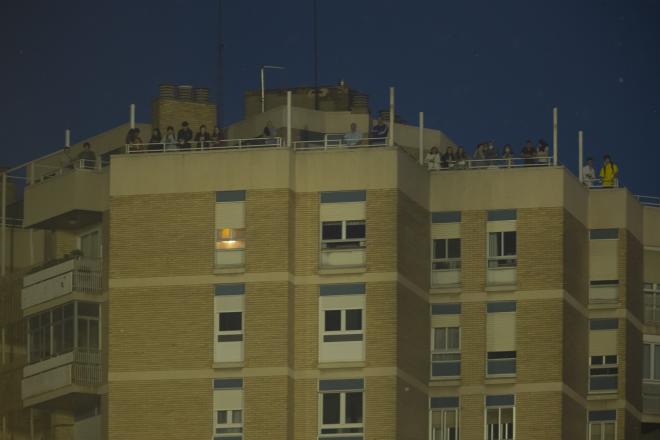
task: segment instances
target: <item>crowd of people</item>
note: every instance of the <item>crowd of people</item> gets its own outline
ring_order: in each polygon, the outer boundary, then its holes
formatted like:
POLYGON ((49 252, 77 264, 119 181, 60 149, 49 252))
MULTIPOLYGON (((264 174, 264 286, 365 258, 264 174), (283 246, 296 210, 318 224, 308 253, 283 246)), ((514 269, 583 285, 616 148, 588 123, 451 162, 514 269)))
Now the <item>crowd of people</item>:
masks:
POLYGON ((441 154, 437 146, 432 147, 425 157, 424 162, 429 170, 478 168, 489 167, 511 167, 515 159, 521 159, 523 165, 548 165, 550 160, 549 155, 549 146, 544 140, 540 139, 536 147, 529 139, 522 148, 519 157, 515 155, 513 148, 510 144, 504 145, 500 154, 493 141, 478 144, 474 152, 471 156, 466 153, 464 148, 460 146, 456 147, 448 146, 445 152, 441 154))
POLYGON ((212 132, 208 132, 206 125, 201 125, 198 132, 194 135, 187 121, 183 121, 180 128, 176 134, 174 127, 168 125, 164 137, 158 127, 153 128, 151 136, 148 143, 144 143, 141 137, 139 128, 133 128, 128 131, 126 138, 126 145, 131 147, 131 151, 166 151, 187 150, 195 148, 207 148, 219 145, 223 138, 221 130, 216 126, 212 132))

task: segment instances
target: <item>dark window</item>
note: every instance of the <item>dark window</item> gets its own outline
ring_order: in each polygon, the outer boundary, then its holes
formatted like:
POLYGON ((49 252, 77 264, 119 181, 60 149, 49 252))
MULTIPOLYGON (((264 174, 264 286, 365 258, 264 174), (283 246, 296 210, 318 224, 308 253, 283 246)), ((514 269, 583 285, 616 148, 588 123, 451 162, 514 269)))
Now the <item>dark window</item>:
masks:
POLYGON ((362 309, 352 309, 350 310, 346 310, 346 330, 362 330, 362 309))
POLYGON ((448 257, 451 258, 460 258, 461 255, 460 250, 460 239, 456 238, 454 239, 450 239, 446 242, 448 242, 448 257))
POLYGON ((346 239, 364 239, 366 235, 366 229, 365 222, 362 220, 358 221, 347 221, 346 226, 346 239))
POLYGON ((504 232, 504 251, 503 255, 516 255, 516 232, 515 231, 511 232, 504 232))
POLYGON ((434 246, 434 259, 443 259, 447 258, 446 249, 446 240, 444 239, 435 239, 437 240, 433 240, 434 246))
POLYGON ((361 392, 352 392, 350 393, 346 393, 345 399, 346 405, 346 417, 345 419, 346 423, 362 423, 363 415, 363 401, 361 392))
POLYGON ((324 393, 323 396, 323 424, 338 424, 340 421, 340 393, 324 393))
POLYGON ((98 304, 93 303, 89 303, 79 302, 78 305, 78 316, 99 317, 99 308, 98 304))
POLYGON ((325 313, 325 331, 337 331, 341 330, 341 310, 326 310, 325 313))
POLYGON ((224 313, 219 313, 219 331, 240 331, 242 328, 242 312, 226 312, 224 313))
POLYGON ((322 240, 338 240, 342 238, 342 222, 323 222, 322 227, 322 240))

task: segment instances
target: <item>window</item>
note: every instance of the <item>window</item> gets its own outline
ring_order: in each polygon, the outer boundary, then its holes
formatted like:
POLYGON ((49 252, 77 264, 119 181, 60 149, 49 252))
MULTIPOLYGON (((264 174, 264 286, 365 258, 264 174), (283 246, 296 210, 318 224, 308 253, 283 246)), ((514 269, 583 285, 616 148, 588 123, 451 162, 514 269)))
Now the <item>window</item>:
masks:
POLYGON ((243 392, 242 388, 243 384, 242 379, 215 379, 213 400, 214 410, 214 440, 229 439, 233 440, 242 438, 243 428, 243 392))
POLYGON ((101 258, 102 256, 100 233, 100 229, 95 229, 79 236, 79 248, 85 258, 93 258, 91 259, 101 258))
POLYGON ((320 244, 319 267, 326 268, 363 267, 366 263, 366 191, 362 190, 350 191, 320 192, 320 244))
POLYGON ((515 301, 496 301, 487 303, 487 367, 486 372, 488 376, 497 375, 511 375, 516 374, 516 310, 517 306, 515 301))
POLYGON ((362 340, 362 309, 350 309, 348 310, 325 310, 325 317, 324 342, 358 341, 362 340))
POLYGON ((320 439, 329 439, 337 436, 335 434, 358 434, 363 432, 363 413, 364 407, 363 390, 363 380, 359 379, 349 379, 347 380, 322 380, 319 382, 320 394, 319 398, 320 418, 320 439))
POLYGON ((365 283, 346 283, 344 284, 327 284, 319 286, 319 362, 335 362, 358 361, 364 360, 365 294, 365 283))
POLYGON ((486 440, 514 440, 514 417, 515 411, 514 400, 514 396, 508 395, 501 396, 486 396, 486 415, 485 436, 486 440))
POLYGON ((365 246, 366 230, 366 224, 364 220, 348 220, 344 221, 328 221, 322 223, 322 249, 347 249, 360 248, 365 246))
POLYGON ((616 440, 616 410, 602 410, 600 411, 589 411, 589 440, 616 440))
POLYGON ((488 249, 488 268, 498 268, 502 267, 507 268, 512 267, 516 267, 516 231, 508 231, 504 232, 489 232, 488 249))
POLYGON ((644 318, 645 322, 660 322, 660 284, 646 283, 644 285, 644 318))
POLYGON ((487 375, 512 374, 516 373, 516 351, 495 351, 487 353, 487 375))
POLYGON ((459 436, 458 408, 445 408, 441 409, 435 409, 431 411, 432 436, 432 440, 458 440, 459 436))
POLYGON ((617 388, 618 374, 617 355, 592 355, 590 358, 590 391, 615 391, 617 388))
POLYGON ((650 381, 660 381, 660 341, 655 343, 643 343, 643 379, 650 381))
POLYGON ((99 350, 99 344, 100 333, 99 328, 99 309, 97 304, 77 302, 77 318, 78 327, 77 338, 78 336, 77 348, 87 350, 99 350))
POLYGON ((460 259, 461 255, 461 251, 460 238, 452 238, 448 239, 433 239, 433 270, 456 270, 461 268, 461 263, 460 259))
POLYGON ((434 377, 451 376, 460 376, 460 362, 461 358, 460 347, 460 331, 459 327, 445 327, 443 328, 434 328, 432 332, 432 366, 431 370, 434 377))
POLYGON ((244 266, 244 251, 246 246, 245 211, 245 199, 246 195, 245 191, 221 191, 216 193, 216 207, 215 218, 216 235, 215 240, 216 266, 221 267, 244 266))
POLYGON ((589 294, 589 300, 591 304, 601 304, 616 303, 618 299, 618 294, 619 280, 596 280, 594 281, 590 281, 589 294))
POLYGON ((215 285, 214 305, 215 311, 215 339, 214 362, 239 362, 243 360, 243 355, 244 301, 245 285, 242 283, 226 283, 215 285))

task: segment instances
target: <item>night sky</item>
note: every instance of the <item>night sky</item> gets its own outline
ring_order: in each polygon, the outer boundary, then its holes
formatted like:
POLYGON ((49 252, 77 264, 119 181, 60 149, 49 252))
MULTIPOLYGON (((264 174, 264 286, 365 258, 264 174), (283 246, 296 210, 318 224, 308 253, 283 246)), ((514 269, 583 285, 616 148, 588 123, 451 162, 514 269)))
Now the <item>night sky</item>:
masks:
MULTIPOLYGON (((560 107, 560 161, 577 170, 577 130, 585 130, 585 154, 600 158, 608 152, 620 166, 622 182, 635 193, 660 196, 660 4, 660 0, 500 1, 367 1, 319 0, 320 83, 333 85, 343 78, 348 85, 370 94, 372 112, 387 106, 387 86, 397 87, 397 113, 415 124, 419 110, 425 112, 427 126, 440 129, 471 152, 478 141, 493 139, 499 147, 510 142, 518 152, 527 138, 552 140, 552 106, 560 107)), ((148 121, 150 101, 157 93, 157 84, 167 82, 208 86, 215 95, 217 80, 217 0, 184 1, 162 0, 100 2, 95 1, 2 1, 0 37, 1 130, 3 141, 0 164, 15 165, 63 147, 63 129, 71 127, 73 142, 128 121, 128 104, 137 104, 139 121, 148 121)), ((261 64, 283 65, 287 70, 267 73, 267 87, 313 85, 312 1, 224 1, 225 69, 225 124, 242 119, 244 90, 258 88, 258 69, 261 64)))

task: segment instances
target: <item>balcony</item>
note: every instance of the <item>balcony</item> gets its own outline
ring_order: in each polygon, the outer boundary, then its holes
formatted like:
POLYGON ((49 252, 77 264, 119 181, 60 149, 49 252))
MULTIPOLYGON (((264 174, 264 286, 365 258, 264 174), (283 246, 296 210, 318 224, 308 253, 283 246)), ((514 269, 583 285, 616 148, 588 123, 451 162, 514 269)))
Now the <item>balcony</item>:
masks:
POLYGON ((24 227, 32 227, 42 229, 76 229, 96 223, 101 221, 102 212, 109 209, 109 174, 106 168, 101 168, 99 163, 99 167, 91 167, 81 166, 77 164, 70 167, 58 168, 48 173, 33 177, 30 184, 25 189, 24 227))
POLYGON ((650 381, 644 380, 642 389, 643 405, 643 413, 648 414, 656 415, 660 415, 660 382, 654 381, 650 381))
POLYGON ((63 296, 73 292, 90 293, 99 293, 103 292, 102 275, 102 259, 69 258, 64 260, 58 260, 51 264, 25 276, 23 280, 23 288, 21 294, 21 306, 23 310, 31 307, 63 296))

